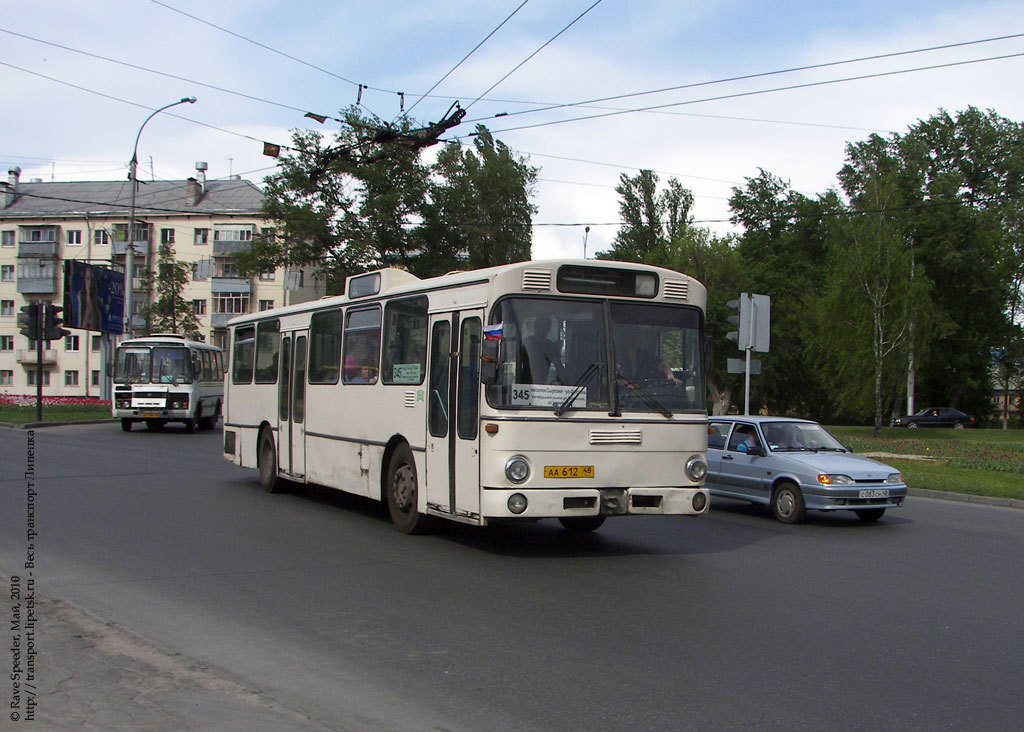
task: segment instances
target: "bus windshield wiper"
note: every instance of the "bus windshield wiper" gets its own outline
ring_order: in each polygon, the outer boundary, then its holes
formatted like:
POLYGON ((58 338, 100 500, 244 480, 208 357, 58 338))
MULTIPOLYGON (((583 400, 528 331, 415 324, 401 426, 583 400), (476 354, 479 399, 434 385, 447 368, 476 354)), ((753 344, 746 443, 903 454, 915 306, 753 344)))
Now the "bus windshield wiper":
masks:
POLYGON ((672 417, 672 412, 653 394, 642 385, 632 381, 621 372, 617 370, 616 376, 630 391, 640 395, 642 399, 647 406, 656 410, 664 416, 668 418, 672 417))
POLYGON ((571 406, 578 397, 586 388, 593 377, 600 369, 601 364, 597 362, 593 362, 581 375, 574 384, 574 391, 554 410, 555 416, 562 416, 571 406))

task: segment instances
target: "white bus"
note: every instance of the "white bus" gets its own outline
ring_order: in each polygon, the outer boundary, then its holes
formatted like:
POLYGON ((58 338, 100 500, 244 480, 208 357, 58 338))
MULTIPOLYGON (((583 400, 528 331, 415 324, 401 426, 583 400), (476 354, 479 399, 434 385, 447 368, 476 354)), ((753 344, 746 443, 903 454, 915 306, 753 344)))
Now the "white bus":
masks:
POLYGON ((144 422, 149 429, 160 430, 169 422, 182 422, 188 432, 194 432, 196 428, 213 429, 220 417, 224 400, 224 381, 225 361, 222 349, 202 342, 192 341, 177 335, 154 335, 125 340, 117 346, 113 367, 114 392, 112 402, 113 417, 120 418, 123 431, 130 431, 136 422, 144 422))
POLYGON ((349 277, 344 295, 238 317, 230 321, 230 364, 226 382, 223 456, 238 465, 258 469, 263 488, 274 492, 286 481, 323 485, 386 502, 396 528, 407 533, 419 531, 432 516, 483 526, 493 520, 557 518, 570 530, 594 530, 609 516, 629 514, 699 514, 707 511, 706 469, 707 419, 703 368, 705 287, 688 275, 644 265, 586 260, 525 262, 421 280, 402 270, 386 269, 349 277))

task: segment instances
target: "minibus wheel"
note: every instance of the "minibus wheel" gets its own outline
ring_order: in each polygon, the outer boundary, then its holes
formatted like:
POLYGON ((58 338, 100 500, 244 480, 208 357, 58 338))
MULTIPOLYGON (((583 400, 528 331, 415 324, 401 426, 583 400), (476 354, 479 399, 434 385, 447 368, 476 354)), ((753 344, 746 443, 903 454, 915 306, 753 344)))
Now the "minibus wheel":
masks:
POLYGON ((269 493, 275 493, 281 491, 282 480, 277 473, 277 467, 276 452, 273 437, 269 429, 265 429, 261 434, 258 445, 258 467, 261 486, 269 493))
POLYGON ((389 461, 385 487, 386 499, 393 524, 401 533, 412 534, 421 532, 426 528, 427 517, 418 511, 418 480, 412 451, 407 444, 402 443, 395 448, 389 461))

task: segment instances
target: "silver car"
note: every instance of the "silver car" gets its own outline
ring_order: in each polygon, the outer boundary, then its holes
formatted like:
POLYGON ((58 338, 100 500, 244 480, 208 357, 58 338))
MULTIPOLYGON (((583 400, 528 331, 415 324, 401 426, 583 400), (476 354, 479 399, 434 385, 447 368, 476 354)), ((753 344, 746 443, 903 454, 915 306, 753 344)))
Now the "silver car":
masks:
POLYGON ((712 495, 745 500, 770 506, 776 518, 785 523, 798 523, 804 519, 807 510, 853 510, 862 521, 878 521, 887 509, 901 506, 907 493, 907 487, 899 471, 881 462, 854 454, 816 422, 776 417, 753 416, 735 417, 710 417, 708 440, 708 471, 706 484, 712 495))

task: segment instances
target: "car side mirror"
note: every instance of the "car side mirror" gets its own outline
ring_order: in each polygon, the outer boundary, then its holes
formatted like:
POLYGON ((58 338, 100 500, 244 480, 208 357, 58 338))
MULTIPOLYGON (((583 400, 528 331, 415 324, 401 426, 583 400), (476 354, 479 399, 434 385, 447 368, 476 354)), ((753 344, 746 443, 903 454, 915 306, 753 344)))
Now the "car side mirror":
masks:
POLYGON ((761 446, 757 445, 749 445, 745 453, 750 456, 765 456, 765 451, 761 446))

